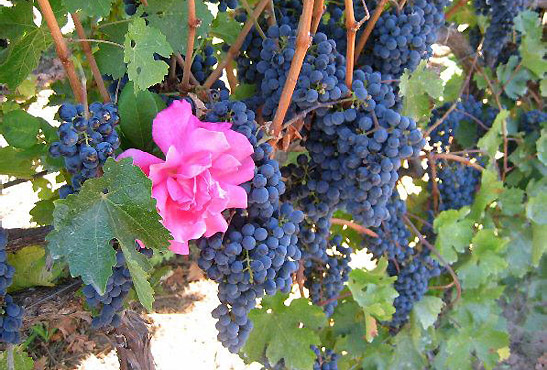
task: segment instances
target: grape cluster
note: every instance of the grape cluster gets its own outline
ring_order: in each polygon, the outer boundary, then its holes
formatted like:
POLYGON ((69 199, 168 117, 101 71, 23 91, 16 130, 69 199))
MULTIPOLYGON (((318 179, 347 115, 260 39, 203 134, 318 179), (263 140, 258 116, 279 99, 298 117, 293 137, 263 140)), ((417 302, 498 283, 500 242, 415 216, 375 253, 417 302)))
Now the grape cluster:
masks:
POLYGON ((140 4, 140 1, 138 0, 123 0, 125 13, 130 16, 134 15, 136 13, 137 9, 137 8, 140 4))
POLYGON ((483 53, 487 64, 493 68, 500 63, 504 63, 508 59, 508 55, 502 56, 502 53, 507 44, 511 42, 513 35, 514 18, 524 9, 524 0, 485 0, 488 7, 488 13, 481 5, 477 6, 479 10, 490 17, 490 24, 485 32, 483 46, 483 53))
POLYGON ((64 156, 65 166, 68 172, 72 174, 71 184, 63 187, 59 194, 65 196, 79 190, 83 182, 87 179, 97 177, 99 169, 105 162, 107 158, 112 156, 121 143, 115 128, 119 121, 117 107, 111 103, 104 104, 96 102, 89 105, 90 117, 86 118, 83 105, 63 104, 59 110, 59 116, 63 121, 58 130, 59 141, 52 143, 49 149, 50 155, 54 157, 64 156))
POLYGON ((208 0, 212 3, 217 4, 218 2, 218 10, 221 12, 226 12, 228 8, 231 9, 236 9, 238 5, 238 1, 236 0, 208 0))
MULTIPOLYGON (((426 59, 430 56, 432 51, 431 46, 436 41, 438 29, 444 24, 444 8, 447 4, 448 0, 415 0, 406 4, 401 10, 395 7, 383 12, 373 30, 362 57, 361 62, 384 74, 397 78, 402 75, 405 69, 412 71, 417 67, 421 60, 426 59)), ((377 4, 371 4, 371 8, 375 8, 377 4)))
MULTIPOLYGON (((471 94, 464 99, 458 102, 455 107, 430 134, 429 144, 435 148, 438 152, 444 152, 455 145, 455 137, 462 125, 466 124, 465 130, 475 130, 475 138, 480 137, 489 130, 499 110, 488 106, 477 100, 471 94)), ((431 118, 428 125, 430 127, 436 124, 439 119, 443 118, 446 113, 454 103, 450 102, 440 107, 433 110, 431 118)))
POLYGON ((7 231, 0 226, 0 295, 1 305, 0 309, 2 312, 0 316, 0 342, 15 344, 20 342, 20 335, 19 331, 22 326, 22 319, 24 312, 23 308, 14 302, 12 297, 6 293, 7 288, 11 285, 15 270, 12 266, 7 263, 7 254, 5 249, 8 242, 7 231))
MULTIPOLYGON (((91 307, 96 309, 100 309, 99 314, 92 319, 92 328, 98 329, 110 326, 117 327, 121 324, 121 318, 119 313, 122 309, 124 300, 133 285, 130 273, 125 261, 125 258, 122 251, 116 251, 116 263, 113 269, 113 273, 108 280, 105 292, 102 296, 92 285, 87 285, 83 287, 82 291, 86 299, 87 304, 91 307)), ((140 248, 136 243, 136 248, 144 255, 149 258, 152 256, 152 249, 140 248)))
POLYGON ((519 131, 522 131, 528 134, 539 131, 544 127, 547 127, 547 113, 537 110, 533 110, 524 113, 520 116, 519 125, 518 124, 519 131))
POLYGON ((391 328, 398 329, 408 321, 408 317, 415 303, 421 300, 428 289, 429 280, 441 274, 441 270, 439 264, 429 256, 429 250, 423 250, 415 253, 410 259, 396 265, 393 261, 389 261, 388 272, 391 276, 398 276, 394 284, 394 288, 399 294, 394 301, 395 312, 389 324, 391 328))
MULTIPOLYGON (((335 298, 337 297, 344 287, 344 283, 348 280, 351 269, 348 264, 351 260, 351 248, 342 246, 342 236, 336 236, 329 242, 329 249, 320 254, 321 256, 316 255, 308 260, 306 260, 304 274, 306 279, 305 285, 309 292, 311 300, 315 304, 322 302, 329 302, 323 304, 323 309, 328 316, 332 315, 338 302, 335 298)), ((304 253, 304 259, 306 259, 306 253, 304 253)))
MULTIPOLYGON (((345 58, 336 51, 336 43, 332 40, 328 40, 325 34, 318 32, 313 37, 312 45, 304 60, 302 67, 292 98, 292 103, 286 118, 293 117, 296 108, 305 109, 315 105, 319 102, 325 102, 339 99, 347 94, 348 90, 344 82, 345 72, 345 58)), ((261 60, 257 65, 257 70, 262 76, 260 90, 265 103, 261 114, 270 119, 275 114, 296 48, 296 35, 294 29, 286 23, 280 26, 271 26, 267 33, 268 38, 262 42, 262 49, 260 53, 261 60)))
MULTIPOLYGON (((480 171, 461 163, 449 163, 446 161, 437 161, 438 167, 436 171, 437 179, 437 187, 440 199, 439 206, 440 211, 455 209, 459 209, 473 203, 474 197, 480 183, 481 175, 480 171)), ((429 190, 432 190, 431 181, 428 185, 429 190)))
POLYGON ((339 355, 332 350, 328 349, 320 349, 316 346, 311 345, 311 348, 317 356, 316 360, 313 366, 313 370, 338 370, 338 363, 339 355))
POLYGON ((201 85, 211 73, 214 67, 217 63, 217 59, 214 54, 214 48, 210 45, 208 45, 203 48, 202 52, 194 55, 194 57, 191 68, 191 72, 201 85))
POLYGON ((103 75, 103 79, 107 82, 108 82, 107 90, 110 96, 110 98, 113 102, 117 102, 117 100, 119 97, 121 92, 129 80, 128 74, 124 74, 123 78, 117 79, 113 79, 111 75, 103 75))

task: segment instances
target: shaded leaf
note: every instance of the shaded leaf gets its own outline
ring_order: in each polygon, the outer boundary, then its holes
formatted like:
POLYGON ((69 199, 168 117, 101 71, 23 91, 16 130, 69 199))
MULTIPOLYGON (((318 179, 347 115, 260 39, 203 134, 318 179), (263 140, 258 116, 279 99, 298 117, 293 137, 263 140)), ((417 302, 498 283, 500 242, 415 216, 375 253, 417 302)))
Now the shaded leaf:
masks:
POLYGON ((29 149, 37 143, 37 137, 38 131, 42 123, 43 119, 35 117, 23 110, 13 110, 4 115, 3 122, 1 126, 3 136, 9 144, 17 148, 29 149))
POLYGON ((547 52, 547 44, 542 39, 541 17, 538 13, 530 10, 523 11, 515 19, 515 29, 521 33, 521 39, 519 47, 519 53, 522 60, 522 65, 535 73, 538 77, 543 78, 547 71, 547 60, 545 60, 547 52))
POLYGON ((61 274, 63 270, 63 266, 55 263, 51 269, 46 268, 46 262, 45 249, 41 246, 29 246, 12 253, 8 253, 8 262, 15 268, 17 273, 14 276, 13 282, 9 290, 16 291, 35 286, 46 286, 50 287, 55 285, 54 282, 61 274))
POLYGON ((62 0, 68 12, 74 13, 81 9, 87 16, 94 17, 104 17, 108 15, 112 6, 113 0, 91 0, 93 1, 85 0, 62 0))
POLYGON ((415 120, 427 119, 431 115, 431 110, 429 98, 435 99, 439 99, 442 95, 444 87, 440 78, 433 70, 427 68, 427 61, 422 61, 415 71, 410 74, 409 70, 405 71, 400 80, 400 93, 404 100, 403 114, 411 117, 415 120))
POLYGON ((448 263, 456 262, 458 258, 457 254, 463 252, 469 247, 473 234, 473 221, 466 218, 469 213, 469 207, 464 207, 459 210, 450 210, 441 212, 434 221, 434 228, 437 234, 435 245, 439 252, 448 263))
POLYGON ((436 321, 438 316, 441 311, 444 304, 443 299, 433 296, 427 295, 415 304, 413 309, 416 316, 418 320, 421 324, 424 329, 427 329, 433 325, 436 321))

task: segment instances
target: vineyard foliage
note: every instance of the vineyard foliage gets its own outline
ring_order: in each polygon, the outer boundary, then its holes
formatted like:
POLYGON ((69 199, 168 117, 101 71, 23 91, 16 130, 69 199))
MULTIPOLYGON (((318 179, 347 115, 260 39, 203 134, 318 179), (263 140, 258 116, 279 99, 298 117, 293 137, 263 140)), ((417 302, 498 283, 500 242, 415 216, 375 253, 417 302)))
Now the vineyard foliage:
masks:
MULTIPOLYGON (((89 305, 101 303, 101 313, 94 309, 94 328, 119 326, 122 308, 132 296, 150 311, 154 301, 153 271, 189 242, 190 255, 210 279, 218 282, 220 305, 211 313, 223 345, 249 363, 258 362, 271 369, 491 369, 509 357, 511 340, 501 304, 529 285, 545 286, 545 253, 547 249, 547 57, 544 2, 518 0, 400 0, 396 1, 238 0, 10 0, 0 6, 0 176, 30 181, 39 199, 29 213, 35 226, 53 226, 44 244, 0 252, 0 284, 4 312, 0 327, 0 341, 14 345, 25 337, 17 293, 34 286, 51 286, 68 277, 80 279, 89 305), (30 113, 39 109, 60 108, 53 122, 30 113), (226 168, 243 168, 252 159, 255 174, 248 178, 226 168), (194 135, 207 139, 176 148, 183 135, 194 135), (171 129, 156 115, 163 111, 174 115, 171 129), (236 208, 236 196, 245 196, 247 208, 236 208), (62 66, 66 74, 56 77, 51 66, 62 66), (181 242, 188 229, 202 231, 181 242)), ((16 369, 33 367, 22 346, 16 347, 16 369)), ((0 228, 2 250, 10 245, 10 231, 0 228)), ((541 288, 528 296, 541 302, 541 288)))

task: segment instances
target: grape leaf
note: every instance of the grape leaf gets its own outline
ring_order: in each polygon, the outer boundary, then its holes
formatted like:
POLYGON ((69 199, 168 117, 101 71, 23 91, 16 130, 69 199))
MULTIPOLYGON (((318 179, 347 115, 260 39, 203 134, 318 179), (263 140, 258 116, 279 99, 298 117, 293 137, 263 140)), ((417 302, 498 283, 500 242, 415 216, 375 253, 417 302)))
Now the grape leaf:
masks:
POLYGON ((15 6, 9 7, 4 6, 0 8, 0 38, 4 38, 9 39, 13 42, 19 37, 27 31, 31 31, 37 27, 34 23, 33 18, 33 2, 17 2, 15 6))
MULTIPOLYGON (((14 369, 21 370, 34 370, 34 362, 32 358, 23 350, 23 346, 21 345, 14 348, 14 369)), ((9 370, 7 359, 7 353, 9 352, 5 351, 0 352, 0 370, 9 370)))
POLYGON ((541 225, 547 225, 547 193, 542 193, 535 196, 530 197, 527 203, 526 208, 526 213, 528 218, 534 222, 541 225))
POLYGON ((391 357, 391 361, 389 363, 389 369, 407 370, 422 369, 427 368, 427 363, 422 350, 418 346, 408 329, 404 329, 398 333, 394 339, 394 345, 396 349, 391 357))
POLYGON ((113 0, 91 0, 93 1, 85 0, 63 0, 65 6, 68 12, 72 13, 80 10, 84 12, 87 16, 94 17, 104 17, 109 15, 112 6, 113 0))
POLYGON ((434 227, 437 237, 435 245, 442 257, 450 264, 458 260, 457 254, 465 251, 468 247, 471 241, 473 234, 473 221, 466 218, 469 213, 469 207, 464 207, 459 210, 449 210, 441 212, 434 221, 434 227))
POLYGON ((509 216, 513 216, 519 214, 523 209, 523 200, 525 193, 524 191, 518 188, 504 188, 504 190, 501 194, 499 198, 499 202, 501 210, 503 214, 509 216))
MULTIPOLYGON (((124 60, 124 49, 117 46, 104 43, 99 43, 99 50, 94 55, 99 68, 102 73, 110 76, 115 80, 122 78, 125 74, 127 69, 124 60)), ((111 24, 112 25, 101 26, 99 29, 104 35, 107 40, 120 44, 124 44, 125 36, 128 30, 128 23, 121 23, 111 24)))
POLYGON ((165 37, 159 30, 151 26, 147 26, 145 20, 141 18, 137 18, 129 25, 124 44, 124 60, 128 65, 128 75, 130 80, 135 82, 135 91, 144 90, 153 85, 162 81, 168 70, 168 65, 163 60, 154 60, 154 54, 158 54, 166 58, 170 56, 172 50, 165 37))
POLYGON ((249 315, 254 327, 245 345, 242 350, 245 357, 253 361, 260 361, 265 354, 271 364, 275 364, 283 358, 287 367, 291 369, 312 369, 316 356, 309 346, 320 344, 320 338, 314 330, 318 330, 326 324, 326 318, 320 307, 314 306, 306 299, 294 299, 289 306, 283 305, 288 296, 279 293, 272 297, 265 297, 262 301, 262 308, 252 310, 249 315))
POLYGON ((428 329, 430 327, 436 322, 437 318, 441 311, 444 304, 443 299, 433 296, 427 295, 415 304, 413 309, 417 319, 421 324, 424 329, 428 329))
POLYGON ((29 150, 23 150, 8 146, 9 147, 0 148, 0 174, 14 176, 22 178, 30 178, 35 172, 32 161, 36 153, 33 151, 34 147, 29 150))
POLYGON ((542 131, 541 129, 541 135, 539 139, 537 140, 536 145, 538 156, 538 160, 539 158, 540 162, 547 166, 547 129, 543 129, 542 131))
POLYGON ((522 34, 519 49, 519 53, 522 60, 522 65, 524 66, 536 74, 539 78, 543 78, 545 76, 547 69, 547 62, 545 59, 547 52, 547 44, 542 39, 542 35, 541 18, 538 13, 528 10, 520 13, 515 19, 515 29, 522 34))
POLYGON ((444 87, 440 78, 433 70, 427 68, 427 61, 422 61, 414 72, 410 73, 409 69, 404 71, 406 72, 401 76, 400 83, 400 95, 404 97, 403 104, 403 114, 409 116, 415 120, 426 120, 431 114, 431 106, 429 98, 438 99, 442 96, 444 87))
POLYGON ((369 271, 362 269, 355 269, 350 272, 349 277, 348 286, 352 294, 354 299, 362 308, 365 314, 371 315, 377 319, 382 321, 389 320, 395 311, 393 304, 394 299, 399 295, 393 287, 393 283, 397 277, 389 277, 386 272, 388 264, 387 259, 383 258, 378 261, 378 264, 374 270, 369 271))
POLYGON ((158 95, 147 90, 135 92, 134 85, 130 80, 126 85, 120 95, 119 100, 120 127, 125 137, 130 140, 134 147, 146 151, 150 151, 154 144, 152 140, 152 122, 157 113, 165 107, 165 103, 160 99, 158 95))
POLYGON ((48 31, 42 28, 35 27, 35 28, 27 32, 20 38, 9 46, 7 57, 0 66, 0 82, 6 83, 11 89, 15 89, 38 65, 42 52, 49 47, 52 41, 48 31))
POLYGON ((472 219, 478 219, 482 214, 484 210, 489 204, 498 199, 503 192, 503 182, 499 180, 497 175, 495 171, 489 170, 484 170, 482 174, 480 190, 476 193, 473 205, 472 205, 470 217, 472 219))
POLYGON ((485 283, 490 279, 495 277, 503 271, 508 265, 502 254, 505 250, 509 239, 498 237, 494 231, 490 229, 483 229, 478 231, 472 240, 473 246, 471 258, 458 268, 457 272, 464 288, 469 289, 474 289, 485 283))
POLYGON ((487 152, 492 159, 495 155, 499 147, 503 141, 502 137, 503 129, 503 122, 507 119, 509 115, 508 111, 504 109, 499 112, 490 129, 479 141, 477 145, 480 149, 487 152))
POLYGON ((521 278, 528 272, 532 258, 532 231, 530 227, 523 228, 522 220, 518 218, 506 218, 503 222, 503 226, 501 229, 503 232, 502 236, 507 237, 510 239, 507 250, 507 255, 506 259, 510 262, 508 266, 508 272, 515 277, 521 278))
POLYGON ((110 243, 112 239, 116 239, 122 247, 139 299, 146 308, 151 309, 153 292, 147 280, 149 263, 142 255, 135 250, 135 239, 141 240, 146 246, 157 250, 166 248, 170 237, 169 233, 161 224, 155 206, 155 201, 151 196, 151 182, 138 167, 133 166, 130 158, 118 162, 108 159, 104 167, 104 175, 99 178, 87 180, 79 193, 55 202, 54 221, 55 230, 48 235, 49 250, 54 259, 64 258, 68 263, 72 276, 81 276, 85 284, 90 284, 102 294, 105 290, 108 279, 112 274, 112 268, 116 262, 115 252, 110 243))
POLYGON ((547 236, 547 225, 542 225, 532 222, 532 262, 533 266, 537 267, 538 266, 542 256, 546 252, 547 248, 547 242, 546 244, 547 236))
POLYGON ((28 212, 31 216, 31 221, 36 223, 39 225, 49 225, 53 223, 53 217, 54 205, 53 200, 49 199, 40 200, 35 203, 33 208, 28 212))
POLYGON ((4 115, 4 119, 2 125, 0 126, 3 135, 7 142, 14 147, 26 149, 30 148, 36 144, 38 131, 42 124, 42 119, 31 115, 23 110, 14 110, 16 111, 11 111, 4 115))
POLYGON ((238 84, 232 96, 234 100, 243 100, 251 97, 255 95, 256 93, 256 85, 252 84, 247 84, 241 83, 239 84, 238 84))
POLYGON ((380 343, 376 341, 368 345, 366 350, 363 356, 363 361, 361 365, 363 370, 391 370, 390 364, 389 364, 394 354, 394 348, 392 345, 385 343, 380 343))
POLYGON ((527 83, 532 77, 528 69, 522 68, 517 70, 519 63, 519 57, 515 55, 512 55, 506 65, 499 65, 495 71, 500 82, 504 87, 504 91, 507 96, 515 101, 519 97, 525 95, 528 89, 527 83))
POLYGON ((46 260, 45 249, 41 246, 28 246, 19 250, 15 253, 8 253, 8 261, 18 272, 14 275, 13 282, 9 289, 10 292, 16 291, 35 286, 54 286, 54 282, 63 272, 64 266, 60 264, 54 264, 50 269, 46 267, 46 260))
POLYGON ((210 32, 212 36, 222 39, 225 42, 230 45, 235 43, 240 32, 242 28, 242 24, 238 22, 227 12, 220 12, 212 22, 212 26, 210 32))
POLYGON ((361 307, 352 299, 348 299, 343 301, 337 306, 333 315, 334 325, 332 328, 336 339, 335 349, 337 352, 346 351, 352 356, 356 356, 366 350, 367 346, 367 342, 364 340, 366 335, 366 329, 365 316, 361 307))
MULTIPOLYGON (((185 54, 187 45, 188 35, 188 9, 187 0, 149 0, 149 4, 146 8, 147 19, 150 25, 158 29, 165 35, 174 52, 185 54)), ((210 28, 214 18, 204 1, 195 1, 196 12, 196 16, 200 21, 199 27, 196 30, 196 38, 209 38, 210 28)), ((194 48, 198 47, 199 43, 194 43, 194 48)))

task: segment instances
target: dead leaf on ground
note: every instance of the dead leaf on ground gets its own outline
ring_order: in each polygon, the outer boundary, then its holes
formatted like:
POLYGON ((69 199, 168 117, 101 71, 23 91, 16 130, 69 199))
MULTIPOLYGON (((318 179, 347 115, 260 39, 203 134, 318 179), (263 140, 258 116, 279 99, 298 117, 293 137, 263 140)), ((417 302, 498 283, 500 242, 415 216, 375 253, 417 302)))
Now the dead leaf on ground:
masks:
POLYGON ((203 272, 196 262, 192 262, 189 268, 188 274, 187 278, 189 282, 203 280, 205 277, 203 272))

